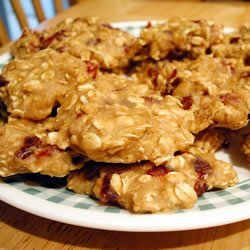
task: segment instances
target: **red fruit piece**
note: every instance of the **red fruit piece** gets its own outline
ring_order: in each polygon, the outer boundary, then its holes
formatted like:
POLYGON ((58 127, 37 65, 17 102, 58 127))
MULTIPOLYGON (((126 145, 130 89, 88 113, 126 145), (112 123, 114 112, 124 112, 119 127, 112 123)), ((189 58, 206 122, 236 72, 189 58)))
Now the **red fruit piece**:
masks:
POLYGON ((199 179, 203 178, 204 176, 210 172, 212 168, 210 164, 206 161, 198 157, 197 157, 194 162, 194 167, 196 172, 199 176, 199 179))
POLYGON ((27 136, 26 138, 25 136, 24 142, 24 146, 22 147, 26 148, 31 147, 33 146, 38 148, 40 145, 41 147, 42 141, 39 137, 35 136, 27 136))
POLYGON ((92 75, 93 79, 96 79, 98 71, 99 65, 91 62, 90 61, 86 61, 87 65, 87 72, 92 75))
POLYGON ((181 102, 183 106, 183 107, 185 110, 189 110, 191 107, 193 103, 193 99, 192 96, 186 96, 185 98, 184 96, 181 102))
POLYGON ((155 177, 164 176, 170 172, 173 171, 173 170, 164 166, 157 166, 153 167, 154 168, 148 170, 146 173, 147 174, 155 177))
POLYGON ((118 199, 118 195, 114 192, 112 190, 110 186, 110 182, 112 177, 112 174, 106 174, 104 177, 102 185, 101 192, 102 200, 109 203, 117 206, 118 205, 119 207, 118 199))

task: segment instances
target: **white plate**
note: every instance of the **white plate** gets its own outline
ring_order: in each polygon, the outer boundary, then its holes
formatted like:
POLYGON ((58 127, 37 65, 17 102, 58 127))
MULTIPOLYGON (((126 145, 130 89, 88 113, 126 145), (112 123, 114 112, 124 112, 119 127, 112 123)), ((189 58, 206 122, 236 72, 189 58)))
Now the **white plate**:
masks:
MULTIPOLYGON (((250 218, 250 173, 243 156, 239 151, 239 141, 233 137, 233 146, 226 151, 222 151, 218 153, 217 157, 224 160, 232 162, 235 166, 240 178, 240 182, 237 186, 221 191, 214 191, 205 193, 198 201, 196 205, 193 209, 180 211, 172 214, 150 214, 142 215, 132 214, 124 210, 110 206, 104 206, 86 196, 73 193, 61 187, 51 188, 43 185, 44 180, 33 181, 25 177, 16 177, 5 180, 0 180, 0 199, 5 202, 30 213, 53 220, 75 225, 93 228, 122 231, 138 231, 143 232, 188 230, 193 229, 204 228, 232 223, 250 218)), ((138 35, 140 28, 148 22, 124 22, 122 23, 115 23, 115 26, 127 30, 133 34, 138 35)), ((5 64, 10 58, 10 54, 6 54, 0 57, 0 65, 5 64)))

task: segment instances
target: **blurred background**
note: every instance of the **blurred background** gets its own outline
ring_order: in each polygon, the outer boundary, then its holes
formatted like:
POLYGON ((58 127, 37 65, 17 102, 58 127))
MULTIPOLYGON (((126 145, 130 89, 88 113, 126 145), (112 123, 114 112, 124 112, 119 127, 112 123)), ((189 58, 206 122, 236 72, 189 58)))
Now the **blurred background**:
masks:
MULTIPOLYGON (((37 26, 38 26, 39 21, 34 7, 34 3, 38 1, 26 0, 20 0, 16 1, 6 0, 0 0, 0 15, 4 26, 7 32, 10 39, 12 40, 16 39, 21 35, 21 31, 22 29, 17 17, 15 10, 13 7, 14 4, 18 9, 18 3, 20 3, 22 10, 23 10, 28 22, 29 27, 33 28, 37 26)), ((49 0, 40 0, 42 10, 43 10, 45 17, 45 19, 49 19, 56 15, 57 12, 55 2, 57 1, 49 0)), ((60 0, 62 8, 64 9, 68 8, 71 4, 75 4, 75 1, 65 0, 60 0)))
MULTIPOLYGON (((53 17, 57 14, 68 8, 73 5, 83 1, 88 2, 92 0, 0 0, 0 46, 6 43, 10 40, 14 40, 18 38, 21 34, 22 28, 28 26, 31 28, 37 27, 40 22, 47 20, 53 17)), ((170 2, 175 2, 181 4, 184 2, 224 2, 243 2, 239 0, 232 1, 228 0, 173 0, 170 2)), ((119 2, 125 5, 129 1, 134 1, 132 0, 110 0, 110 2, 115 3, 119 2)), ((155 0, 147 0, 150 2, 155 0)), ((169 1, 167 0, 159 0, 162 1, 169 1)))

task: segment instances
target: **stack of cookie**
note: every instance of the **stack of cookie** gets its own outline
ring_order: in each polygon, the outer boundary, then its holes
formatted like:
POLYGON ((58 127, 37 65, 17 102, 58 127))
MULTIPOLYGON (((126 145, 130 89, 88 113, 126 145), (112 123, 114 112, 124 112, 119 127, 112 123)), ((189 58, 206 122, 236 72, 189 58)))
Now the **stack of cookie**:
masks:
MULTIPOLYGON (((149 23, 141 32, 140 37, 135 37, 95 18, 79 18, 66 20, 56 26, 42 32, 24 30, 22 37, 13 44, 11 52, 15 58, 5 66, 0 77, 1 118, 0 129, 0 176, 4 177, 24 173, 37 173, 58 177, 68 176, 68 188, 78 193, 82 193, 98 199, 103 203, 108 203, 125 208, 136 213, 153 213, 194 207, 198 197, 208 190, 226 188, 237 184, 238 180, 237 174, 231 164, 216 159, 214 154, 225 142, 227 133, 240 130, 248 124, 250 84, 250 27, 244 25, 233 33, 225 34, 222 26, 209 20, 172 19, 164 23, 153 25, 149 23)), ((248 158, 250 154, 250 141, 248 137, 242 147, 248 158)))

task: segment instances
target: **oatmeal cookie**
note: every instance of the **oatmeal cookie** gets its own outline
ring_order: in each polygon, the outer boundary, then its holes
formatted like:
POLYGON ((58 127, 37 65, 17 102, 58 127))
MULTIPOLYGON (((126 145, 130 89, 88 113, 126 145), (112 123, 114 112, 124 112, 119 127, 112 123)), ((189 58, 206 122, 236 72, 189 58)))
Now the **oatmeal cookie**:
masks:
POLYGON ((108 203, 125 208, 137 213, 144 213, 149 212, 154 213, 162 211, 179 209, 184 208, 192 208, 197 200, 197 196, 201 196, 205 192, 214 188, 224 188, 235 185, 238 181, 237 175, 231 164, 216 160, 212 154, 206 153, 199 149, 192 149, 193 152, 186 152, 174 157, 164 165, 156 166, 152 163, 148 162, 133 164, 113 164, 89 162, 80 170, 74 171, 69 175, 67 187, 77 193, 82 193, 98 199, 103 203, 108 203))
POLYGON ((0 176, 4 177, 22 173, 39 173, 52 176, 61 177, 65 176, 71 171, 82 167, 84 161, 84 157, 72 151, 73 150, 64 151, 55 146, 50 145, 46 143, 46 130, 51 129, 53 123, 49 120, 39 124, 26 120, 10 119, 7 124, 0 126, 0 138, 1 142, 0 147, 0 176))
POLYGON ((184 150, 193 143, 194 138, 190 131, 193 121, 193 112, 183 110, 182 106, 178 100, 171 96, 162 97, 154 94, 150 95, 147 90, 147 86, 137 84, 132 80, 122 76, 109 74, 105 75, 100 75, 94 82, 78 86, 78 91, 69 93, 64 100, 56 118, 55 127, 59 132, 53 136, 60 138, 61 134, 70 136, 70 145, 84 154, 85 154, 91 159, 96 161, 118 163, 133 163, 144 160, 150 160, 158 165, 167 160, 176 150, 184 150))
POLYGON ((187 56, 194 58, 207 53, 212 45, 217 44, 221 42, 224 36, 223 31, 223 26, 214 22, 215 21, 202 19, 200 20, 192 20, 184 18, 173 18, 164 23, 153 25, 150 24, 142 30, 140 37, 146 48, 144 53, 148 53, 148 56, 156 60, 167 58, 173 58, 180 59, 187 56))
POLYGON ((211 125, 218 127, 224 127, 236 130, 247 125, 247 116, 250 111, 249 85, 250 69, 244 66, 240 60, 221 58, 215 58, 211 56, 200 56, 197 60, 172 61, 165 60, 154 63, 150 62, 144 62, 136 71, 133 76, 138 83, 146 83, 149 87, 163 96, 170 94, 179 99, 186 110, 190 110, 194 112, 195 120, 193 132, 197 133, 205 129, 211 125))
POLYGON ((210 153, 215 153, 226 141, 225 132, 223 129, 213 128, 209 128, 203 131, 202 131, 196 135, 194 143, 191 147, 199 148, 205 152, 210 153))
POLYGON ((197 196, 192 186, 187 183, 183 174, 174 171, 163 166, 154 167, 152 163, 145 163, 126 165, 98 163, 90 162, 81 170, 72 172, 69 177, 67 187, 75 192, 89 195, 98 199, 103 203, 108 203, 125 208, 136 213, 154 213, 164 211, 175 211, 176 209, 189 208, 193 207, 197 200, 197 196))
POLYGON ((211 50, 214 55, 215 56, 225 58, 233 58, 242 59, 245 65, 246 66, 250 66, 250 24, 244 24, 246 25, 242 25, 235 31, 226 35, 221 43, 211 46, 211 50))
POLYGON ((4 67, 1 78, 0 85, 1 96, 8 108, 8 112, 14 117, 28 118, 34 120, 40 120, 45 118, 51 114, 53 107, 59 104, 69 90, 74 88, 79 84, 85 83, 88 79, 96 77, 99 66, 89 62, 83 62, 80 60, 65 53, 60 53, 50 49, 46 49, 38 52, 32 55, 28 55, 19 59, 14 59, 4 67))
POLYGON ((238 78, 238 63, 241 63, 237 60, 223 59, 204 56, 189 65, 189 69, 185 72, 189 71, 190 75, 181 79, 180 80, 180 84, 173 90, 173 96, 177 97, 182 102, 184 109, 191 109, 194 113, 196 121, 194 131, 196 132, 204 129, 211 125, 237 130, 247 125, 248 121, 247 117, 249 112, 248 102, 246 96, 249 96, 249 90, 240 88, 238 78))
POLYGON ((12 52, 15 57, 19 57, 25 54, 47 48, 51 48, 61 52, 67 52, 76 57, 80 58, 81 60, 96 61, 100 64, 102 68, 107 69, 119 68, 127 66, 129 62, 141 47, 138 39, 126 32, 113 27, 109 24, 103 22, 96 18, 92 17, 93 18, 81 17, 83 18, 67 19, 58 24, 54 27, 48 29, 42 32, 25 31, 22 36, 12 47, 12 52))

